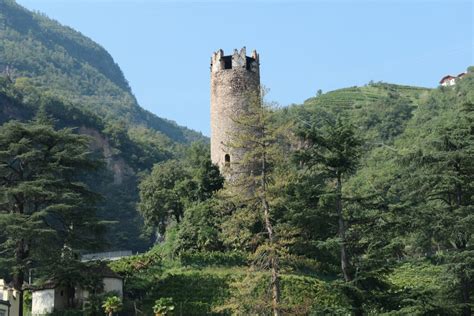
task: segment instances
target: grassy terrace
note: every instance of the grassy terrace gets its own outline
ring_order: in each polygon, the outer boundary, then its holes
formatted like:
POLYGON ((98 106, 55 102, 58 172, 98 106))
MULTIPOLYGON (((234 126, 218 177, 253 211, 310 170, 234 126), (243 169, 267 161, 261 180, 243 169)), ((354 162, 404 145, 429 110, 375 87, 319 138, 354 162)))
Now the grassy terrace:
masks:
MULTIPOLYGON (((151 315, 152 306, 156 300, 162 297, 171 297, 175 305, 177 315, 204 314, 224 315, 228 314, 226 308, 235 303, 245 304, 245 297, 264 302, 269 289, 269 273, 250 270, 247 266, 235 265, 235 257, 226 263, 222 259, 229 254, 221 253, 218 260, 201 260, 210 257, 217 258, 212 253, 195 256, 184 260, 180 258, 168 259, 156 254, 149 253, 144 255, 127 258, 111 263, 112 268, 125 277, 125 308, 133 309, 134 301, 139 302, 139 309, 147 314, 151 315)), ((316 271, 300 271, 287 267, 282 276, 282 300, 284 308, 293 314, 307 314, 316 309, 322 313, 330 313, 343 314, 349 312, 349 305, 341 291, 339 277, 336 275, 320 274, 316 271)), ((443 268, 424 261, 417 263, 402 263, 390 274, 389 281, 401 292, 417 290, 421 283, 423 288, 434 288, 438 286, 436 282, 443 268)))
POLYGON ((339 89, 323 94, 320 96, 311 98, 305 101, 304 106, 314 106, 322 104, 327 105, 340 105, 351 106, 359 104, 375 102, 380 101, 390 96, 390 94, 398 94, 402 97, 405 97, 411 100, 416 105, 427 97, 430 90, 431 89, 425 88, 383 83, 377 83, 359 87, 354 87, 339 89))

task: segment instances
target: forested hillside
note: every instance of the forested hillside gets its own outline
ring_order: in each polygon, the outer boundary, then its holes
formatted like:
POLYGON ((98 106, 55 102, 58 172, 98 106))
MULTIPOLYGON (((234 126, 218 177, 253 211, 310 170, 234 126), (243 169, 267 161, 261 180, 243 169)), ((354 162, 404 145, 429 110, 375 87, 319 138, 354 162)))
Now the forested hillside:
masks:
POLYGON ((68 311, 58 311, 59 315, 103 315, 118 312, 122 315, 432 315, 472 315, 474 304, 474 66, 454 86, 431 89, 378 82, 321 93, 301 104, 275 108, 256 97, 234 120, 240 127, 227 145, 242 149, 244 154, 227 165, 238 164, 243 172, 226 182, 210 158, 208 140, 202 135, 151 114, 138 105, 120 68, 103 48, 81 34, 38 13, 32 13, 10 0, 0 0, 0 231, 0 275, 17 290, 25 311, 31 310, 30 292, 37 286, 60 285, 66 289, 68 311), (112 262, 81 262, 80 255, 88 251, 128 249, 144 253, 112 262), (124 300, 116 292, 104 293, 100 271, 108 270, 107 265, 124 279, 124 300), (77 300, 75 289, 80 287, 91 294, 85 304, 77 300), (29 272, 33 274, 33 285, 26 286, 29 272))
POLYGON ((305 115, 309 115, 322 109, 330 109, 347 113, 355 123, 360 131, 362 136, 366 141, 365 146, 375 147, 385 142, 392 142, 396 136, 402 133, 413 112, 418 106, 426 101, 429 95, 430 89, 392 84, 384 83, 380 82, 376 83, 372 82, 364 86, 341 89, 318 95, 305 101, 302 106, 297 106, 293 109, 289 108, 290 114, 293 110, 295 113, 308 112, 305 114, 298 114, 296 119, 304 120, 305 115))
POLYGON ((204 164, 181 161, 157 165, 140 185, 141 199, 139 210, 147 221, 147 226, 165 235, 165 241, 146 254, 110 264, 127 279, 125 309, 132 312, 132 306, 138 306, 150 315, 152 310, 172 308, 181 314, 270 314, 315 315, 470 315, 473 302, 472 273, 474 269, 472 238, 474 230, 472 218, 474 133, 474 77, 472 66, 469 73, 453 87, 427 89, 379 83, 322 93, 300 105, 279 109, 263 108, 243 122, 241 135, 254 160, 266 157, 265 175, 251 175, 212 194, 196 198, 195 192, 183 191, 183 182, 209 183, 213 178, 204 164), (264 126, 266 135, 257 145, 244 135, 246 126, 264 126), (181 192, 179 215, 167 212, 176 202, 173 192, 181 192), (238 187, 247 181, 252 183, 256 196, 238 187), (156 200, 167 202, 157 206, 156 200), (176 169, 189 171, 177 174, 176 169), (271 239, 267 219, 271 224, 271 239))
POLYGON ((172 152, 177 148, 169 139, 158 133, 138 128, 127 131, 124 124, 110 124, 91 113, 73 105, 43 94, 31 87, 25 88, 22 84, 25 80, 19 79, 14 83, 5 78, 0 78, 0 124, 13 120, 18 120, 26 122, 32 120, 41 107, 53 121, 56 128, 72 127, 75 133, 86 135, 90 137, 90 147, 97 157, 103 160, 103 168, 87 177, 87 182, 92 190, 103 196, 99 203, 99 218, 108 222, 107 241, 97 250, 121 249, 146 250, 150 244, 150 240, 141 238, 142 220, 134 209, 138 198, 137 185, 139 171, 151 167, 155 162, 167 159, 173 156, 172 152), (147 138, 142 142, 132 140, 130 133, 136 133, 141 138, 147 138))
POLYGON ((142 125, 162 133, 174 141, 185 142, 203 138, 200 134, 179 126, 173 122, 160 118, 138 106, 137 102, 121 70, 107 51, 99 45, 77 31, 62 25, 41 14, 31 12, 17 4, 12 0, 1 0, 0 5, 0 72, 8 68, 11 75, 15 77, 30 77, 30 83, 41 91, 50 93, 79 106, 85 108, 107 120, 124 120, 127 124, 142 125))
POLYGON ((149 113, 138 105, 121 70, 106 50, 78 32, 38 13, 32 13, 10 0, 1 0, 0 5, 0 71, 3 75, 0 91, 0 124, 12 119, 30 120, 42 104, 54 118, 58 127, 75 127, 76 131, 94 137, 93 148, 106 158, 107 173, 89 180, 93 187, 105 197, 101 205, 101 218, 110 222, 107 244, 102 249, 121 249, 144 250, 150 246, 150 240, 141 238, 142 221, 134 208, 138 198, 137 184, 139 171, 150 170, 154 163, 167 159, 181 151, 181 147, 193 141, 208 141, 200 134, 149 113))

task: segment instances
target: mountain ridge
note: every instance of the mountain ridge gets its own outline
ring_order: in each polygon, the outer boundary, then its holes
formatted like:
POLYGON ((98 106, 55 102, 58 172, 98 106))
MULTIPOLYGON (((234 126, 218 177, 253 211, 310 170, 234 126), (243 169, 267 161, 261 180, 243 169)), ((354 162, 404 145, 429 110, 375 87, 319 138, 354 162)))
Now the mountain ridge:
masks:
POLYGON ((0 72, 8 69, 14 77, 28 77, 37 89, 91 110, 95 114, 110 120, 122 120, 131 125, 140 125, 158 131, 174 141, 182 143, 207 139, 200 133, 179 125, 173 121, 159 117, 139 106, 137 101, 122 71, 111 55, 100 45, 79 32, 69 27, 65 26, 43 14, 32 12, 11 0, 1 0, 0 5, 0 72))

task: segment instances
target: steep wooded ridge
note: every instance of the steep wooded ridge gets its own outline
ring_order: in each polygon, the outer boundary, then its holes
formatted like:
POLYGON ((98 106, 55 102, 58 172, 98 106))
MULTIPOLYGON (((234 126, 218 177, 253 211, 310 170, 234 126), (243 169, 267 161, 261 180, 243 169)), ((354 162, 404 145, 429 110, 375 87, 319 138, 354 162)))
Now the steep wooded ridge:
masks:
POLYGON ((0 84, 0 124, 13 119, 30 120, 42 105, 55 120, 57 127, 74 127, 79 132, 93 137, 92 147, 105 158, 107 168, 102 174, 90 176, 90 186, 105 197, 100 208, 101 218, 110 222, 106 249, 121 249, 146 250, 151 242, 140 238, 142 221, 135 209, 138 198, 137 185, 139 172, 151 168, 154 163, 171 158, 184 146, 194 141, 208 141, 203 135, 150 113, 139 106, 120 68, 105 49, 80 33, 41 14, 32 12, 9 0, 0 0, 0 72, 5 75, 0 84))
POLYGON ((162 133, 174 141, 183 143, 204 138, 201 134, 180 126, 173 122, 156 116, 140 107, 132 93, 130 87, 121 70, 107 51, 102 47, 85 36, 69 27, 64 26, 40 13, 34 13, 9 0, 0 0, 0 71, 4 71, 8 67, 12 75, 16 77, 27 77, 31 79, 31 84, 40 90, 62 98, 69 102, 85 108, 107 120, 122 120, 133 125, 142 125, 162 133))

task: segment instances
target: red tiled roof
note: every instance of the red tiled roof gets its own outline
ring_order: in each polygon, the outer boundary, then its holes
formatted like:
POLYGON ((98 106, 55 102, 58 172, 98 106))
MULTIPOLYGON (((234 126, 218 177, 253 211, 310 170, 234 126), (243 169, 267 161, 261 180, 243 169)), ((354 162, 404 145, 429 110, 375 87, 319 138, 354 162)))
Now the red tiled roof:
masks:
POLYGON ((442 83, 450 79, 452 79, 457 78, 450 75, 447 75, 445 76, 441 79, 439 83, 441 84, 442 83))

